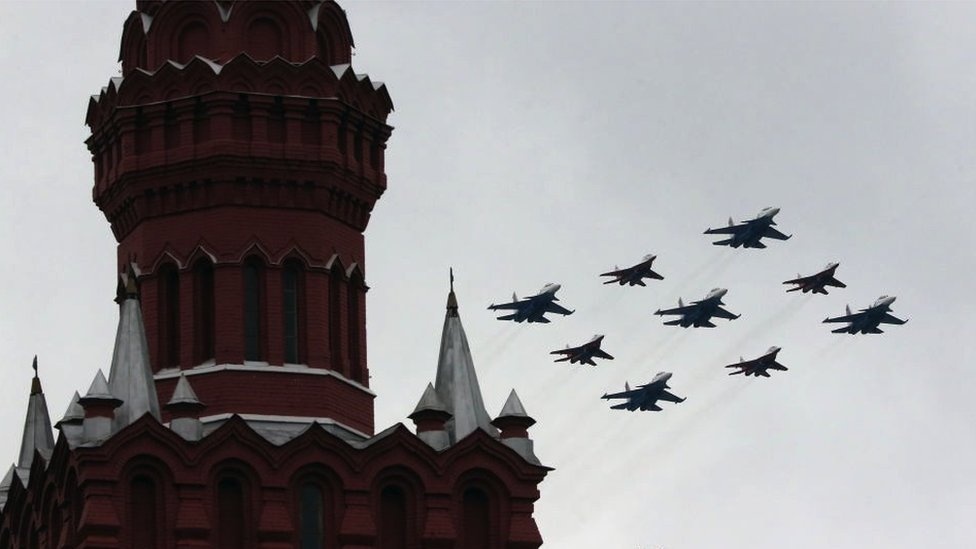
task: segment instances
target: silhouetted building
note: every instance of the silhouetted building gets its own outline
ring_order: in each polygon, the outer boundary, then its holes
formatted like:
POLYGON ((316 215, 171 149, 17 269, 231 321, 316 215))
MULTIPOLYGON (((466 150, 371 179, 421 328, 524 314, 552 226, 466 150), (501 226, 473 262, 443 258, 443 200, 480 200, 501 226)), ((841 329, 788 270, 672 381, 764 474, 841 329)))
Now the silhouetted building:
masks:
POLYGON ((0 548, 365 548, 535 548, 543 543, 531 513, 547 470, 535 456, 527 430, 532 423, 514 391, 495 420, 486 413, 453 289, 449 294, 435 383, 427 387, 412 415, 417 434, 398 424, 375 434, 366 350, 364 232, 374 204, 386 188, 384 153, 392 129, 385 121, 393 106, 385 86, 350 68, 352 37, 344 11, 332 1, 225 1, 189 2, 140 0, 124 26, 121 48, 122 73, 90 101, 87 117, 95 174, 94 197, 118 241, 120 319, 109 377, 91 367, 94 380, 84 396, 77 393, 57 426, 60 433, 56 444, 39 379, 34 377, 19 459, 0 484, 0 548))

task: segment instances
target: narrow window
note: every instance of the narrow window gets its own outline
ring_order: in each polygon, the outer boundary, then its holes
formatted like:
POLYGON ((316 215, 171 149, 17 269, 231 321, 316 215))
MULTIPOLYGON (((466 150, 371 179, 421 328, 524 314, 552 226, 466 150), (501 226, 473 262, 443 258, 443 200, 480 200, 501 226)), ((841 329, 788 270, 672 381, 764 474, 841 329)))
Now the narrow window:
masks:
POLYGON ((268 141, 272 143, 283 143, 286 141, 285 118, 285 109, 283 103, 283 98, 280 96, 274 96, 273 103, 269 111, 268 126, 268 141))
POLYGON ((489 539, 491 531, 490 503, 487 495, 482 490, 475 488, 468 488, 463 495, 463 507, 462 542, 460 546, 469 549, 489 549, 491 545, 489 539))
POLYGON ((408 518, 406 497, 403 490, 396 486, 386 486, 381 493, 379 527, 379 549, 405 549, 408 545, 408 518))
POLYGON ((193 140, 195 144, 205 142, 210 139, 210 119, 208 114, 206 105, 203 101, 201 97, 197 97, 195 102, 193 114, 193 140))
POLYGON ((331 365, 332 369, 341 373, 345 371, 342 366, 341 323, 342 318, 341 309, 341 298, 340 298, 342 274, 340 269, 335 268, 330 272, 329 289, 329 338, 331 361, 331 365))
POLYGON ((348 329, 350 372, 350 378, 354 380, 362 382, 363 372, 363 366, 361 362, 361 331, 360 298, 363 285, 361 278, 358 274, 349 280, 348 289, 348 329))
POLYGON ((234 139, 241 141, 250 141, 252 136, 251 109, 247 95, 243 94, 239 94, 239 98, 234 104, 233 108, 232 131, 234 139))
POLYGON ((284 327, 284 362, 295 364, 300 363, 304 360, 301 353, 303 324, 301 316, 302 286, 302 273, 298 262, 291 261, 286 263, 282 275, 282 287, 283 291, 282 304, 284 327))
POLYGON ((137 107, 135 118, 135 151, 136 155, 148 152, 150 141, 150 128, 148 118, 143 111, 141 107, 137 107))
POLYGON ((178 366, 180 349, 179 295, 179 273, 173 264, 167 264, 160 269, 158 277, 158 347, 159 351, 158 368, 170 368, 178 366))
POLYGON ((263 359, 263 349, 261 343, 262 332, 261 327, 261 297, 262 269, 260 264, 256 261, 248 261, 244 267, 244 324, 245 346, 245 360, 258 361, 263 359))
POLYGON ((132 530, 133 547, 152 549, 158 547, 157 534, 158 536, 157 494, 155 482, 147 476, 137 476, 132 480, 130 490, 130 519, 129 526, 132 530))
POLYGON ((316 99, 311 99, 307 109, 305 110, 302 122, 302 145, 320 146, 321 142, 320 113, 316 99))
POLYGON ((324 521, 324 500, 321 487, 313 483, 307 483, 302 486, 300 496, 300 549, 322 549, 324 545, 325 526, 324 521))
POLYGON ((224 478, 218 482, 218 503, 217 548, 222 549, 243 549, 245 545, 246 512, 244 491, 240 482, 233 478, 224 478))
POLYGON ((166 106, 164 117, 164 136, 165 148, 170 149, 180 146, 180 129, 177 115, 174 108, 168 103, 166 106))
POLYGON ((214 286, 214 272, 212 262, 201 258, 194 266, 193 274, 194 286, 194 325, 195 339, 194 348, 195 362, 199 364, 215 357, 215 309, 214 286))

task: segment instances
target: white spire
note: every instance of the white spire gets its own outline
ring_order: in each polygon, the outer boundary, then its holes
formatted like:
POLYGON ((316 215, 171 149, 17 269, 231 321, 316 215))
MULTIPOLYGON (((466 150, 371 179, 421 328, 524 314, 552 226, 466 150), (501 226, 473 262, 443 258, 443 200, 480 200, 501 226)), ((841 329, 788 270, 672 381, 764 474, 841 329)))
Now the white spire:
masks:
POLYGON ((468 342, 458 314, 458 306, 452 283, 452 288, 448 298, 447 311, 444 323, 437 370, 435 390, 449 413, 453 416, 447 423, 447 429, 453 444, 479 428, 496 437, 498 432, 491 424, 491 420, 485 408, 468 342))
POLYGON ((529 417, 517 394, 513 388, 498 417, 529 417))
POLYGON ((33 365, 35 374, 32 383, 22 440, 17 467, 26 470, 30 469, 36 451, 41 453, 44 458, 48 459, 54 447, 53 432, 46 402, 37 373, 37 359, 35 355, 33 365))
POLYGON ((122 400, 122 404, 115 412, 112 431, 117 432, 149 412, 156 420, 160 420, 160 408, 149 358, 148 346, 136 286, 136 273, 131 269, 123 278, 126 293, 120 304, 120 317, 108 383, 113 396, 122 400))

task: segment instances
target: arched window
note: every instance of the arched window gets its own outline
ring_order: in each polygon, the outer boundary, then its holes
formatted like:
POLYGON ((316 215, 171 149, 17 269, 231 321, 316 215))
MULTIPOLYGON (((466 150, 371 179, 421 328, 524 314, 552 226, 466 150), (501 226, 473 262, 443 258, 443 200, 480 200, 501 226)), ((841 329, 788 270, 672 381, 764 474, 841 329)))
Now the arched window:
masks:
POLYGON ((214 285, 214 272, 213 265, 208 259, 200 259, 194 264, 193 273, 194 295, 194 358, 197 365, 215 357, 215 308, 214 285))
POLYGON ((157 364, 158 368, 171 368, 179 365, 180 351, 180 330, 179 305, 180 299, 179 292, 179 273, 173 264, 169 263, 160 268, 158 276, 158 346, 159 350, 157 364))
POLYGON ((246 531, 248 518, 245 489, 239 479, 231 477, 225 477, 218 482, 217 491, 217 549, 245 549, 246 531))
POLYGON ((480 488, 471 487, 466 489, 463 494, 462 507, 461 547, 468 549, 489 549, 491 545, 491 512, 489 496, 480 488))
POLYGON ((342 279, 343 277, 341 268, 334 266, 329 274, 329 344, 331 359, 331 368, 341 373, 346 373, 343 366, 342 343, 342 329, 341 325, 342 321, 341 299, 342 279))
POLYGON ((299 498, 300 520, 300 549, 323 549, 325 538, 325 502, 321 485, 310 482, 301 486, 299 498))
POLYGON ((303 315, 304 285, 302 264, 298 261, 287 261, 282 272, 282 312, 284 323, 284 362, 296 364, 303 362, 304 335, 305 329, 303 315))
POLYGON ((357 271, 350 279, 347 286, 348 290, 347 306, 348 310, 348 336, 350 372, 349 377, 355 381, 364 382, 361 346, 361 297, 364 286, 361 275, 357 271))
POLYGON ((382 489, 380 496, 380 502, 378 528, 379 541, 378 548, 383 549, 404 549, 408 548, 409 524, 406 495, 401 487, 394 485, 388 485, 382 489))
POLYGON ((254 361, 264 360, 264 345, 262 345, 262 306, 263 266, 257 259, 250 259, 245 264, 243 272, 244 298, 244 316, 245 360, 254 361))
POLYGON ((129 516, 128 526, 131 530, 132 547, 151 549, 158 547, 159 526, 158 507, 158 497, 156 484, 152 478, 144 475, 134 476, 131 482, 128 506, 129 516))

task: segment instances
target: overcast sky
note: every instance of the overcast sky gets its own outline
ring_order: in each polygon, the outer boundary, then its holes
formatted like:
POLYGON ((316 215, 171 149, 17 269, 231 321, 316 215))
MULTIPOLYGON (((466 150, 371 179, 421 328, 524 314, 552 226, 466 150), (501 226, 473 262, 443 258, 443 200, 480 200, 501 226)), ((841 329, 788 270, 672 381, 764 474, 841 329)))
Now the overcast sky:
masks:
MULTIPOLYGON (((378 430, 405 419, 434 375, 450 265, 455 268, 458 298, 489 413, 496 416, 512 386, 538 424, 531 431, 541 461, 556 468, 541 485, 535 515, 548 547, 776 548, 964 548, 976 545, 976 419, 973 306, 976 181, 976 4, 761 3, 345 3, 357 46, 354 68, 387 83, 396 108, 387 159, 389 190, 379 202, 367 232, 369 362, 378 430), (778 227, 795 238, 761 251, 712 247, 704 229, 755 215, 764 206, 779 206, 778 227), (497 322, 487 304, 534 292, 546 282, 559 282, 561 303, 578 312, 546 326, 497 322), (725 303, 742 317, 707 331, 663 326, 653 310, 700 298, 715 286, 730 288, 725 303), (837 335, 819 321, 851 307, 865 307, 881 294, 898 295, 893 312, 911 321, 880 336, 837 335), (663 371, 673 372, 672 391, 688 400, 655 413, 612 411, 599 396, 663 371), (820 270, 829 260, 842 263, 836 275, 849 286, 824 298, 786 294, 781 281, 820 270), (594 333, 606 334, 604 348, 617 358, 594 367, 553 364, 547 351, 587 340, 594 333), (664 279, 636 289, 601 285, 598 273, 635 262, 649 252, 664 279), (781 346, 780 361, 791 369, 768 379, 729 378, 723 365, 758 356, 771 345, 781 346)), ((16 460, 35 352, 54 420, 61 416, 74 390, 85 391, 96 370, 109 367, 116 322, 114 241, 104 218, 91 201, 92 172, 83 121, 88 98, 115 76, 122 24, 135 1, 0 3, 0 255, 4 262, 0 300, 0 441, 0 462, 16 460)))

